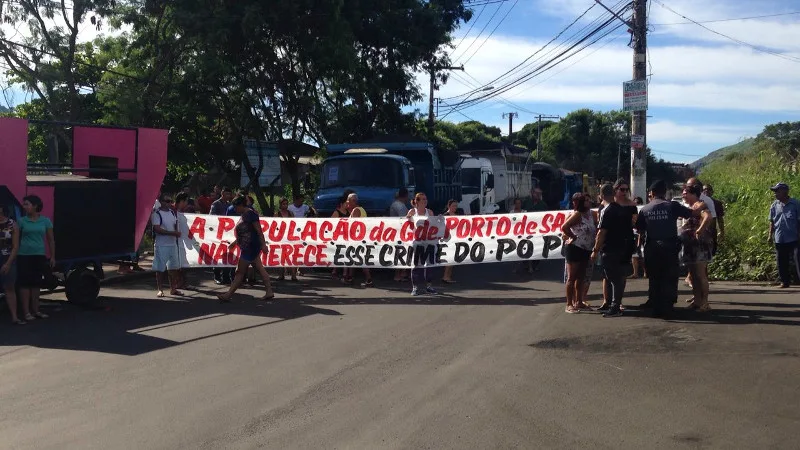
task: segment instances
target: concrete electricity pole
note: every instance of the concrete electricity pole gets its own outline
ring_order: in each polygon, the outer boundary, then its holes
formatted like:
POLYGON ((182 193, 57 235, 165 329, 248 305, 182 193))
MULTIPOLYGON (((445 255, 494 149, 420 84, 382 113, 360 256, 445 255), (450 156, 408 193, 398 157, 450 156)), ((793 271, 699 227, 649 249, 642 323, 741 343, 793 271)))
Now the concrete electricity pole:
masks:
MULTIPOLYGON (((638 110, 633 112, 631 136, 631 196, 647 199, 646 174, 646 132, 647 110, 638 110)), ((633 81, 646 81, 647 75, 646 70, 647 28, 646 5, 648 0, 633 0, 633 47, 634 51, 633 62, 633 81)))
POLYGON ((511 144, 511 140, 513 129, 513 120, 514 118, 518 118, 518 113, 516 112, 510 112, 508 113, 504 113, 502 114, 502 118, 504 118, 508 117, 509 123, 509 131, 508 136, 509 140, 509 144, 511 144))
POLYGON ((631 22, 625 20, 598 0, 594 0, 600 5, 628 26, 632 33, 633 60, 633 79, 631 83, 625 83, 624 94, 626 101, 637 99, 636 105, 624 106, 624 110, 633 112, 630 141, 631 159, 631 193, 632 197, 646 198, 647 191, 646 180, 646 140, 647 98, 646 48, 647 22, 646 11, 647 0, 632 0, 633 10, 633 18, 631 22))
POLYGON ((464 70, 464 66, 436 66, 431 63, 430 70, 430 83, 429 100, 428 123, 428 129, 433 130, 435 120, 434 111, 434 93, 436 89, 436 72, 443 70, 464 70))

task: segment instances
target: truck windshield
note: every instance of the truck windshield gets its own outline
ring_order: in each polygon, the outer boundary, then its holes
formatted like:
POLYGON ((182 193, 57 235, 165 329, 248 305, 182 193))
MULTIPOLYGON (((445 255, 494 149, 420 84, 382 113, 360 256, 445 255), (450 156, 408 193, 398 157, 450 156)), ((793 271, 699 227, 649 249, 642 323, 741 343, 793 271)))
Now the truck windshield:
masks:
POLYGON ((481 168, 466 168, 462 170, 462 192, 465 194, 479 194, 481 191, 481 168))
POLYGON ((341 159, 329 160, 323 165, 322 174, 321 188, 329 188, 354 186, 387 187, 395 188, 401 185, 402 176, 400 163, 394 159, 373 157, 361 158, 355 157, 341 159))

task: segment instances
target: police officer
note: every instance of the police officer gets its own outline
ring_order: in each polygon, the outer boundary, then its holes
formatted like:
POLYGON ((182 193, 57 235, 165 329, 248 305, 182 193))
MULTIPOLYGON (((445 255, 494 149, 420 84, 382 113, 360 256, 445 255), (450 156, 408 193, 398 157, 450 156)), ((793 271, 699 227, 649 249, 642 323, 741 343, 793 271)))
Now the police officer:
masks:
POLYGON ((690 218, 693 214, 692 210, 677 202, 666 200, 667 185, 663 180, 657 180, 650 187, 652 201, 642 208, 638 216, 636 226, 639 231, 639 239, 645 239, 644 256, 646 271, 649 276, 648 300, 642 307, 653 307, 653 317, 660 317, 667 318, 672 311, 678 295, 679 261, 679 243, 677 229, 677 218, 690 218))

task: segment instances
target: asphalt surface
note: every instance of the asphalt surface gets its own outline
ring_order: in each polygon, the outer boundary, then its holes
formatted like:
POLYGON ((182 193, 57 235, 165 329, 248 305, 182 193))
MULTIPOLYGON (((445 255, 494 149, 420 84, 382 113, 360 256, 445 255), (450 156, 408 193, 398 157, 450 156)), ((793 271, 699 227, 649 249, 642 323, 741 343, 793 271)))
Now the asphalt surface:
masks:
MULTIPOLYGON (((797 448, 800 441, 800 291, 720 283, 712 284, 712 315, 682 314, 674 321, 655 320, 629 308, 622 318, 606 319, 595 313, 564 314, 560 262, 545 262, 534 275, 513 275, 513 265, 457 266, 458 284, 444 287, 442 296, 410 297, 409 288, 376 276, 376 289, 350 288, 319 274, 280 284, 275 302, 263 303, 252 298, 260 292, 246 289, 228 306, 211 300, 218 287, 205 281, 186 299, 157 300, 150 278, 103 288, 108 309, 91 311, 65 306, 49 307, 52 317, 20 328, 0 323, 0 448, 21 449, 277 449, 724 448, 797 448)), ((646 281, 629 282, 627 305, 643 302, 646 281)), ((592 304, 599 304, 599 283, 593 283, 592 304)))

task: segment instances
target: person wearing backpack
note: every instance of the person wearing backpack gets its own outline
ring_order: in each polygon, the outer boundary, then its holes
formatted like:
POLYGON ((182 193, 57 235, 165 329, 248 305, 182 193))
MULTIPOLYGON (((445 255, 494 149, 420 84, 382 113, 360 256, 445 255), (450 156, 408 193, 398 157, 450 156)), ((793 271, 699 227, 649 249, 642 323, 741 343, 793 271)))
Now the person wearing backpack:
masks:
POLYGON ((184 294, 178 290, 178 271, 181 267, 180 256, 178 248, 178 240, 181 236, 178 226, 178 218, 172 207, 173 201, 172 196, 163 193, 159 198, 160 207, 153 212, 151 219, 154 237, 154 248, 153 269, 156 273, 157 287, 157 297, 161 298, 165 296, 162 287, 165 275, 167 275, 170 287, 170 296, 180 296, 184 294))

